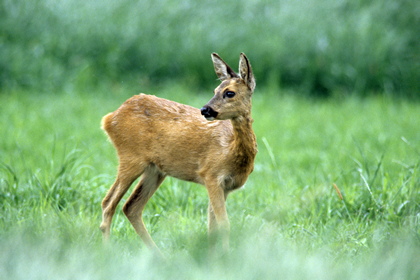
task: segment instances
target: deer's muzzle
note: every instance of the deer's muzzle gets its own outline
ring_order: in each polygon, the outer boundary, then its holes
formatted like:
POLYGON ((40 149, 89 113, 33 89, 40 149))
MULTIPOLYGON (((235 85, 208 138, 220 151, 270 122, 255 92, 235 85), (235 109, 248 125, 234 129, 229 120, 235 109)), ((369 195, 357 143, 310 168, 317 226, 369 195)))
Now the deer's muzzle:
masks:
POLYGON ((205 106, 201 108, 201 113, 207 120, 211 121, 215 119, 217 117, 218 113, 219 112, 214 111, 210 106, 206 105, 205 106))

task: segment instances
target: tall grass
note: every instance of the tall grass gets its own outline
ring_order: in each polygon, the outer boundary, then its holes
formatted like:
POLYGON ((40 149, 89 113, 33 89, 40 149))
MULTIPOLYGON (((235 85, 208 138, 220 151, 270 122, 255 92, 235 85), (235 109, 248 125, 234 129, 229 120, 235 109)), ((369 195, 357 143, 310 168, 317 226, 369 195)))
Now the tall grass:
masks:
MULTIPOLYGON (((176 278, 191 279, 315 279, 417 279, 420 274, 417 262, 420 256, 420 198, 418 112, 418 104, 381 97, 373 97, 362 100, 356 98, 317 101, 261 88, 254 95, 254 128, 260 145, 255 168, 244 189, 233 193, 228 200, 228 209, 232 227, 232 252, 216 260, 207 254, 206 217, 207 196, 203 187, 168 178, 149 202, 144 213, 144 219, 153 237, 169 260, 162 262, 156 260, 141 243, 119 207, 112 228, 112 242, 108 248, 102 246, 99 226, 101 213, 100 202, 115 178, 117 161, 113 148, 99 128, 100 117, 114 109, 133 93, 126 90, 110 89, 108 94, 93 92, 89 94, 69 91, 52 95, 21 91, 0 95, 0 116, 2 120, 0 146, 0 279, 43 279, 47 278, 74 279, 172 279, 176 278)), ((187 94, 189 87, 171 86, 147 92, 199 107, 209 99, 208 95, 187 94)))
POLYGON ((309 93, 321 96, 354 93, 367 96, 373 92, 415 97, 420 90, 418 61, 418 47, 419 6, 415 0, 395 1, 332 1, 328 0, 284 1, 181 1, 166 0, 158 1, 56 1, 42 0, 28 1, 4 0, 0 5, 0 88, 36 87, 45 91, 59 89, 85 88, 88 84, 96 86, 104 82, 103 77, 116 83, 149 85, 175 79, 184 79, 187 84, 194 86, 209 86, 207 77, 212 75, 209 52, 218 52, 229 60, 243 51, 260 66, 254 69, 260 84, 268 84, 283 87, 297 87, 309 93))

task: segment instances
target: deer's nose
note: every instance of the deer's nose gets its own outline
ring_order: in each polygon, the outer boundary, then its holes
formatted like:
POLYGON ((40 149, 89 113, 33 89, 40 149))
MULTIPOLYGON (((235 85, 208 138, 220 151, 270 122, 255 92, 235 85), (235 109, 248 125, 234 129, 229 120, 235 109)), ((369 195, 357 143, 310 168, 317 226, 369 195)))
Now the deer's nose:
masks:
POLYGON ((205 105, 205 106, 201 108, 201 114, 208 120, 213 120, 217 117, 218 113, 219 112, 214 111, 210 106, 205 105))

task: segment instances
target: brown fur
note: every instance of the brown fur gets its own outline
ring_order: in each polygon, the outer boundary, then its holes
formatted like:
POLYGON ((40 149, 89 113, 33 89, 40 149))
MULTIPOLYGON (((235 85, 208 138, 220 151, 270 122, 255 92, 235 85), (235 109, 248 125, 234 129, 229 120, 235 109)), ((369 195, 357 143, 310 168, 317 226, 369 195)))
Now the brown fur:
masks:
POLYGON ((122 104, 116 111, 105 116, 102 120, 102 126, 117 150, 119 163, 117 179, 102 202, 103 216, 101 227, 105 238, 109 237, 111 223, 117 204, 133 182, 142 174, 142 178, 122 209, 139 235, 148 246, 157 250, 156 246, 145 227, 142 218, 142 212, 148 200, 167 176, 204 185, 209 194, 209 232, 222 232, 223 244, 226 250, 228 246, 229 223, 226 211, 225 201, 228 193, 242 186, 252 171, 257 150, 255 136, 252 129, 251 108, 251 97, 256 84, 249 61, 243 53, 240 57, 240 74, 236 74, 217 54, 212 54, 215 70, 222 82, 215 90, 215 95, 206 105, 218 113, 215 121, 208 121, 203 117, 198 109, 154 96, 142 94, 134 96, 122 104), (223 97, 226 91, 232 91, 237 94, 232 98, 223 97))

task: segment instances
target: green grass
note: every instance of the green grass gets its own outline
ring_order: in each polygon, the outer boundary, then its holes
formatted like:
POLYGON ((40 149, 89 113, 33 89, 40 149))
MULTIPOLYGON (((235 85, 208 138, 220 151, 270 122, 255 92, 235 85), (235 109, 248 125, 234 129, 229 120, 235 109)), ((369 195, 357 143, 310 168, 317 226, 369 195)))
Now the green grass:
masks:
MULTIPOLYGON (((21 91, 0 93, 0 156, 0 279, 397 279, 418 279, 420 275, 418 263, 420 256, 420 164, 419 103, 381 97, 316 100, 306 99, 293 92, 279 92, 257 88, 253 104, 254 128, 258 139, 259 149, 254 171, 243 189, 232 194, 228 199, 228 210, 231 222, 232 253, 219 259, 213 259, 207 255, 206 226, 207 195, 203 187, 169 178, 164 183, 146 207, 144 218, 151 234, 168 259, 165 263, 154 259, 140 241, 119 207, 112 228, 112 243, 107 247, 102 246, 99 225, 101 217, 100 202, 114 180, 117 162, 114 150, 99 127, 101 117, 116 108, 126 99, 137 92, 122 87, 92 92, 73 91, 45 94, 21 91), (337 184, 343 198, 339 198, 332 184, 337 184)), ((198 93, 183 86, 168 85, 146 92, 199 107, 206 103, 212 91, 198 93)))

